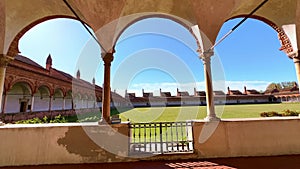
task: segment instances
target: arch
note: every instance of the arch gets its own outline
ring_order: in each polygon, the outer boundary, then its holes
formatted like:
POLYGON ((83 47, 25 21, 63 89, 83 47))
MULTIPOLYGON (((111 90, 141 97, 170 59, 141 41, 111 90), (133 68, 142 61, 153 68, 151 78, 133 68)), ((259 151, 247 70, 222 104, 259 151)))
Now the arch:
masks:
POLYGON ((79 93, 73 93, 73 96, 72 96, 74 100, 78 99, 79 101, 82 97, 82 94, 78 92, 79 93))
POLYGON ((97 98, 96 96, 97 102, 102 102, 102 97, 98 96, 97 98))
POLYGON ((45 87, 49 90, 49 94, 51 97, 54 93, 54 89, 49 83, 45 82, 41 83, 39 83, 36 87, 37 91, 40 87, 45 87))
POLYGON ((297 96, 293 95, 292 97, 291 95, 292 101, 292 102, 296 102, 297 100, 297 96))
POLYGON ((50 89, 49 86, 45 85, 42 85, 38 87, 36 95, 40 95, 41 99, 45 98, 46 97, 50 97, 51 95, 50 89))
POLYGON ((34 98, 33 111, 48 111, 50 107, 51 98, 49 97, 51 96, 50 89, 47 85, 42 85, 38 87, 36 92, 34 94, 34 98))
MULTIPOLYGON (((161 18, 170 20, 177 23, 189 31, 193 37, 194 37, 198 47, 200 47, 199 41, 196 36, 191 29, 191 27, 195 25, 189 22, 188 22, 182 18, 168 14, 156 13, 148 13, 142 16, 138 16, 140 17, 135 18, 123 26, 121 30, 118 31, 113 43, 113 46, 114 48, 119 39, 126 29, 127 29, 134 24, 145 19, 154 18, 161 18)), ((129 17, 131 16, 127 16, 125 17, 129 17)))
POLYGON ((26 95, 30 96, 32 94, 32 90, 31 88, 29 83, 28 85, 28 83, 24 81, 22 81, 14 83, 10 89, 8 90, 7 94, 10 95, 26 95))
POLYGON ((89 101, 90 99, 91 101, 96 99, 96 96, 92 94, 89 94, 88 97, 89 101))
POLYGON ((64 95, 62 89, 58 88, 57 87, 54 91, 53 95, 53 99, 52 103, 51 110, 63 110, 64 108, 64 95))
MULTIPOLYGON (((32 22, 26 26, 20 31, 17 34, 11 42, 8 49, 7 55, 13 57, 19 53, 20 53, 19 48, 19 41, 27 31, 28 31, 35 26, 41 23, 49 20, 62 18, 69 19, 73 19, 78 21, 78 19, 77 18, 73 16, 63 15, 53 15, 49 16, 43 17, 32 22)), ((87 23, 84 24, 88 25, 87 23)))
POLYGON ((32 91, 28 83, 23 81, 21 81, 13 84, 11 88, 7 91, 6 100, 7 100, 3 112, 7 113, 26 112, 30 110, 30 107, 29 107, 32 94, 32 91))
POLYGON ((78 92, 77 93, 73 93, 73 99, 74 109, 81 109, 82 107, 82 94, 78 92))
POLYGON ((19 78, 15 80, 10 84, 12 85, 8 86, 7 91, 11 89, 15 84, 20 83, 24 83, 28 84, 28 85, 30 89, 32 95, 35 91, 34 90, 34 88, 35 88, 33 83, 31 83, 33 82, 25 78, 19 78))
POLYGON ((72 100, 73 95, 72 90, 68 90, 65 94, 66 99, 67 98, 71 98, 72 100))
POLYGON ((88 104, 89 100, 88 93, 87 95, 86 93, 82 95, 81 102, 82 106, 81 104, 81 108, 88 108, 88 104))
POLYGON ((82 99, 83 100, 87 100, 88 98, 88 94, 82 94, 81 100, 82 99))
MULTIPOLYGON (((261 21, 265 23, 275 30, 278 34, 278 39, 281 45, 281 48, 278 50, 284 51, 291 60, 293 58, 290 55, 294 50, 292 46, 291 42, 289 38, 286 34, 283 29, 270 20, 264 17, 256 15, 253 15, 249 17, 253 19, 255 19, 261 21)), ((248 16, 246 15, 236 15, 226 20, 225 22, 229 20, 244 17, 248 16)))
POLYGON ((62 89, 61 88, 57 88, 54 90, 53 97, 54 98, 63 98, 64 97, 64 93, 62 89))
POLYGON ((282 96, 281 99, 282 97, 282 101, 287 101, 287 100, 286 96, 282 96))
POLYGON ((64 109, 66 110, 73 109, 73 95, 72 97, 73 93, 72 95, 72 90, 68 90, 65 95, 65 103, 64 107, 65 105, 64 109))

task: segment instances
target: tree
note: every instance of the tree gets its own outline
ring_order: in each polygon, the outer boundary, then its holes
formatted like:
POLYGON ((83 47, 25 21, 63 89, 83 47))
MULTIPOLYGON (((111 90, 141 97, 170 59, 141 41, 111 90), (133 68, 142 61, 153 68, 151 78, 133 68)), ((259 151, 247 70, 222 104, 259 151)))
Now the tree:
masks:
POLYGON ((294 86, 296 82, 294 81, 290 82, 281 82, 282 87, 285 89, 286 88, 290 88, 294 87, 294 86))
POLYGON ((272 83, 268 85, 266 89, 267 91, 271 91, 275 89, 280 90, 282 89, 282 87, 280 83, 272 83))
POLYGON ((290 81, 292 82, 286 82, 274 83, 274 82, 268 85, 266 89, 268 91, 274 90, 275 89, 279 90, 284 89, 293 88, 296 83, 295 81, 290 81))

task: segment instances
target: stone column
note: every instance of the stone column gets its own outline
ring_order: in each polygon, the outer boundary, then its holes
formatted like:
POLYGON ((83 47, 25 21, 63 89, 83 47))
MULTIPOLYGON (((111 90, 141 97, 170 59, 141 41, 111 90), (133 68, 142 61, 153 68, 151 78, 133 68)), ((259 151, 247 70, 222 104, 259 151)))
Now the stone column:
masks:
MULTIPOLYGON (((0 54, 0 105, 3 105, 2 97, 3 97, 4 90, 4 86, 5 78, 6 68, 9 62, 13 60, 13 58, 9 56, 2 54, 0 54)), ((2 110, 1 110, 1 112, 5 112, 2 110)), ((0 124, 2 123, 0 120, 0 124)), ((2 109, 2 107, 0 108, 2 109)), ((3 113, 2 115, 4 115, 3 113)))
POLYGON ((30 112, 33 112, 34 102, 34 94, 32 94, 31 99, 31 107, 30 112))
MULTIPOLYGON (((298 81, 298 87, 300 83, 300 60, 299 51, 294 55, 293 59, 295 67, 296 74, 298 81)), ((299 94, 300 92, 300 86, 299 88, 299 94)))
POLYGON ((88 108, 88 98, 87 100, 86 98, 85 103, 86 108, 88 108))
POLYGON ((51 112, 52 104, 52 96, 49 96, 49 112, 51 112))
POLYGON ((109 124, 111 123, 110 116, 110 107, 111 99, 110 76, 111 62, 112 62, 114 57, 113 56, 114 51, 111 52, 106 54, 102 56, 102 58, 104 62, 104 80, 102 98, 103 96, 102 103, 102 118, 100 122, 98 123, 103 124, 107 123, 109 124))
POLYGON ((63 99, 62 110, 65 110, 65 101, 66 101, 64 96, 63 99))
POLYGON ((71 101, 71 109, 74 110, 74 100, 72 96, 71 101))
POLYGON ((1 108, 2 112, 0 113, 2 113, 2 117, 4 117, 5 110, 7 98, 7 94, 5 93, 3 93, 3 97, 2 110, 1 108))
POLYGON ((201 53, 200 57, 203 61, 204 69, 204 74, 206 89, 206 94, 207 112, 207 117, 204 119, 207 121, 218 121, 221 119, 216 116, 214 104, 214 97, 212 81, 211 68, 211 59, 210 59, 213 55, 214 54, 213 51, 209 51, 201 53))

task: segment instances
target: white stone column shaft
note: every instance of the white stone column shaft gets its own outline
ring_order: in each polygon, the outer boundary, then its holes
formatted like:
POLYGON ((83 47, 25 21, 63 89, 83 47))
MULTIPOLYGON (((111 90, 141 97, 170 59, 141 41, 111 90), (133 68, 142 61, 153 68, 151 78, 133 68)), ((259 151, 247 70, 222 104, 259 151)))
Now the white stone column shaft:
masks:
POLYGON ((214 53, 211 51, 207 51, 209 52, 203 52, 200 56, 200 57, 203 61, 204 69, 204 74, 206 90, 206 94, 207 112, 207 117, 204 119, 207 121, 219 121, 220 119, 216 116, 214 102, 214 97, 212 80, 211 65, 211 57, 212 57, 214 53))

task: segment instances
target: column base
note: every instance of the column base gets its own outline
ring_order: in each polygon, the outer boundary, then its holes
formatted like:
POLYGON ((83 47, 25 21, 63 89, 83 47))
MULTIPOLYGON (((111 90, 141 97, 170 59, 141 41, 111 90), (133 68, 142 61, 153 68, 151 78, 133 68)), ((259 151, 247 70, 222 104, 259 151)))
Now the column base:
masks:
POLYGON ((221 121, 221 119, 215 116, 211 117, 212 116, 208 116, 204 118, 205 121, 210 122, 217 121, 221 121))
POLYGON ((102 119, 98 121, 98 124, 101 125, 108 125, 112 123, 109 121, 104 120, 106 119, 102 119))

